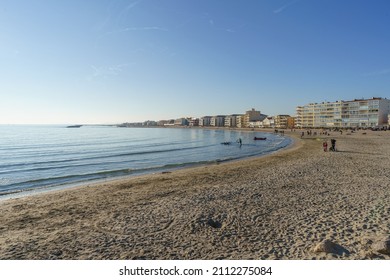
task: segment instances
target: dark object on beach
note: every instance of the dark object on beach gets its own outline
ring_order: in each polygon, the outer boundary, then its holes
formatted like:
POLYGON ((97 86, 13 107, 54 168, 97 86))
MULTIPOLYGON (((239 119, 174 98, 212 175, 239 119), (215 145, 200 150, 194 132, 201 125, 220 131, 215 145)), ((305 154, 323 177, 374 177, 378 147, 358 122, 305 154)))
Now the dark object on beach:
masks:
POLYGON ((79 128, 83 125, 70 125, 72 126, 67 126, 67 128, 79 128))
POLYGON ((336 144, 336 140, 335 139, 331 139, 331 146, 330 151, 331 151, 335 152, 336 150, 335 146, 336 144))
POLYGON ((223 142, 220 144, 225 145, 230 145, 232 143, 230 142, 223 142))
POLYGON ((265 140, 268 138, 264 137, 254 137, 254 140, 265 140))
POLYGON ((218 221, 214 220, 210 218, 207 222, 207 224, 213 228, 216 228, 217 229, 222 227, 222 223, 218 221))
POLYGON ((351 253, 345 248, 340 245, 329 240, 323 240, 314 247, 313 250, 314 253, 318 253, 335 254, 340 255, 347 254, 347 255, 351 253))

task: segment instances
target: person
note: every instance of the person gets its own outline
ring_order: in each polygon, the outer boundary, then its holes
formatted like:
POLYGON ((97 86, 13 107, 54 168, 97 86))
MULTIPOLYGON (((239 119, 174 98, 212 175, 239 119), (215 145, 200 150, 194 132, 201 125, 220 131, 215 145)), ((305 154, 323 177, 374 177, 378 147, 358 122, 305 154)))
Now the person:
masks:
POLYGON ((301 133, 301 138, 303 138, 304 134, 304 132, 301 133))
POLYGON ((336 140, 335 139, 331 139, 331 149, 330 150, 335 152, 336 150, 335 146, 336 144, 336 140))
POLYGON ((328 144, 326 140, 323 142, 323 146, 324 152, 327 152, 328 144))
POLYGON ((242 144, 242 139, 240 137, 238 140, 239 145, 241 146, 242 144))

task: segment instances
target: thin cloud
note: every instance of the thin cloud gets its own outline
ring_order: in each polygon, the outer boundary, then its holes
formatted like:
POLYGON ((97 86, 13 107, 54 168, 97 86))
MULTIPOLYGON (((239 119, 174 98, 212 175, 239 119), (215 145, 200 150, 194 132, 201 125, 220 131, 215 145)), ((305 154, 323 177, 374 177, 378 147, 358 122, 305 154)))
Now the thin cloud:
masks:
POLYGON ((286 9, 300 1, 301 0, 295 0, 293 1, 288 3, 277 9, 273 11, 276 14, 283 12, 286 9))
POLYGON ((118 30, 113 31, 109 32, 106 33, 106 35, 121 33, 135 31, 162 31, 166 32, 169 31, 168 29, 156 26, 147 26, 143 27, 129 27, 118 30))
MULTIPOLYGON (((208 21, 209 24, 211 29, 217 30, 220 31, 224 31, 230 33, 235 33, 236 31, 235 29, 231 28, 226 28, 218 27, 217 23, 216 25, 213 19, 209 18, 208 21)), ((240 29, 246 25, 247 24, 242 24, 242 25, 237 28, 240 29)), ((203 15, 208 16, 210 16, 207 13, 203 15)))
POLYGON ((118 17, 118 21, 119 23, 123 21, 123 19, 127 17, 131 10, 137 6, 141 1, 142 3, 142 0, 138 0, 140 1, 136 1, 131 3, 124 8, 121 12, 118 17))
POLYGON ((118 8, 118 2, 114 0, 112 0, 106 9, 107 15, 103 21, 97 24, 97 29, 101 30, 112 25, 120 25, 129 15, 131 11, 132 10, 142 2, 144 1, 142 0, 135 1, 130 3, 126 6, 120 5, 118 8))
POLYGON ((123 29, 123 32, 130 31, 137 31, 150 30, 167 31, 168 31, 168 29, 160 27, 154 26, 149 26, 145 27, 131 27, 123 29))
POLYGON ((88 80, 90 81, 99 78, 106 78, 114 76, 118 76, 125 68, 129 66, 129 64, 116 64, 118 65, 103 66, 99 66, 91 65, 92 71, 93 71, 92 75, 88 76, 87 79, 88 80))
POLYGON ((127 11, 133 8, 141 2, 141 0, 140 1, 136 1, 132 3, 131 3, 124 9, 127 11))

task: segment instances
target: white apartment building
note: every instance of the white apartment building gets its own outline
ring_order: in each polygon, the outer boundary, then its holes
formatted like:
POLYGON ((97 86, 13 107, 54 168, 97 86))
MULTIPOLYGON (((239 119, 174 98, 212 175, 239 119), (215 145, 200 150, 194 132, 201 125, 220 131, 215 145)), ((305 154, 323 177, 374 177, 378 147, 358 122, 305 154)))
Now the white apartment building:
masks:
POLYGON ((224 126, 227 127, 237 127, 237 117, 239 116, 243 116, 239 114, 232 114, 234 115, 229 115, 225 117, 225 119, 224 126))
POLYGON ((211 117, 210 122, 210 126, 219 127, 223 127, 225 124, 225 116, 221 115, 217 115, 219 116, 215 116, 211 117))
POLYGON ((324 102, 320 103, 311 103, 303 106, 299 106, 296 108, 297 112, 296 126, 303 128, 333 128, 363 128, 387 125, 388 121, 388 116, 390 112, 390 100, 383 98, 376 97, 369 99, 357 99, 349 101, 324 102))
POLYGON ((239 115, 237 116, 236 117, 236 121, 235 119, 236 123, 236 127, 239 128, 243 128, 244 126, 244 115, 239 115))

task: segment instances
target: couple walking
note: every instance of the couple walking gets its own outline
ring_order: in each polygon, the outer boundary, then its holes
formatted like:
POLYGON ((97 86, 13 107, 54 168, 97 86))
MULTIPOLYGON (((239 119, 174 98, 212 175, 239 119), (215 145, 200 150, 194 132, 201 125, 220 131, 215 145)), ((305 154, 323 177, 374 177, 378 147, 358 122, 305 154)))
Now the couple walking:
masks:
MULTIPOLYGON (((335 144, 336 146, 336 141, 335 139, 331 139, 331 148, 328 150, 332 151, 336 151, 335 144)), ((328 148, 328 144, 326 140, 323 142, 323 146, 324 152, 327 152, 328 148)))

